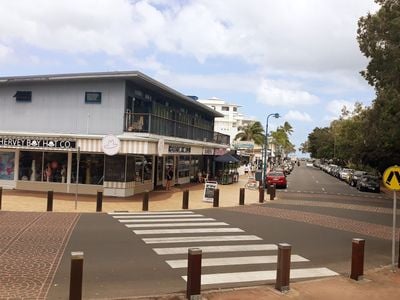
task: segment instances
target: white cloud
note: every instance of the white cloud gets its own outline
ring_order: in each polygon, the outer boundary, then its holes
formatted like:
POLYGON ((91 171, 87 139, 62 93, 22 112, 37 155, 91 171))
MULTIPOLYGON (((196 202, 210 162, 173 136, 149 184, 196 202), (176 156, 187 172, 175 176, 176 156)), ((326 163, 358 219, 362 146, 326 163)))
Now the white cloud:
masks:
POLYGON ((10 57, 13 53, 13 49, 9 48, 10 47, 5 46, 0 43, 0 63, 3 62, 7 62, 10 58, 10 57))
POLYGON ((275 106, 294 107, 311 105, 315 104, 319 102, 319 98, 306 91, 299 89, 290 88, 290 85, 286 88, 282 86, 281 87, 282 83, 272 81, 268 80, 263 80, 261 83, 257 92, 257 100, 260 102, 270 106, 275 106))
POLYGON ((312 119, 309 114, 305 113, 303 113, 299 111, 290 110, 289 112, 284 115, 284 119, 287 120, 299 121, 306 122, 312 122, 312 119))
POLYGON ((333 100, 329 102, 328 101, 326 108, 329 113, 334 117, 337 118, 341 115, 341 110, 344 108, 342 107, 346 107, 347 110, 352 111, 354 108, 354 102, 352 102, 345 100, 333 100))

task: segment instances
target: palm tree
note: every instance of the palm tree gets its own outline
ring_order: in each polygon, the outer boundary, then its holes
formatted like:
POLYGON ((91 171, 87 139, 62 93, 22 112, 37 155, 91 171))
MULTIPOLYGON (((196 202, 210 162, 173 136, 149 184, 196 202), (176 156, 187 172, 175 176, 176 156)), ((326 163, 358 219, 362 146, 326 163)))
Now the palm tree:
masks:
POLYGON ((245 126, 239 127, 240 132, 235 136, 234 140, 247 141, 253 141, 257 145, 263 145, 264 143, 265 138, 264 131, 262 124, 258 121, 256 121, 245 126))

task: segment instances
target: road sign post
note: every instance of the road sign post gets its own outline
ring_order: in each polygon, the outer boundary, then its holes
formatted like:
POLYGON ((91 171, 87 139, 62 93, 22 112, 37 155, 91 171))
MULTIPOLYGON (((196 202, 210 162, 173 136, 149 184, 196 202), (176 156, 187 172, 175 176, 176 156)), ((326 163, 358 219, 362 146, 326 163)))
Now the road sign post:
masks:
POLYGON ((389 190, 393 190, 393 215, 392 238, 392 270, 395 271, 396 265, 395 260, 396 230, 396 225, 397 203, 396 191, 400 190, 400 167, 396 165, 388 168, 384 171, 382 179, 383 179, 383 183, 389 190))

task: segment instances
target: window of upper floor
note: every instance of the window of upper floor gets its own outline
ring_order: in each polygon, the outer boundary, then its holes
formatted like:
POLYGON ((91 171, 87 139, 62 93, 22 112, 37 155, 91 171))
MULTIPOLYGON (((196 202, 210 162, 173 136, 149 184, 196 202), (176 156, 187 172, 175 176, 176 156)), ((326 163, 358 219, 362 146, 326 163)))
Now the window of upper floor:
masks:
POLYGON ((236 112, 237 112, 237 107, 233 107, 233 111, 236 112))
POLYGON ((100 92, 86 92, 85 95, 85 103, 90 104, 99 104, 101 103, 102 93, 100 92))
POLYGON ((31 102, 32 100, 32 91, 17 91, 15 95, 12 97, 15 97, 17 102, 31 102))
POLYGON ((229 111, 229 107, 227 106, 222 106, 221 109, 223 111, 229 111))

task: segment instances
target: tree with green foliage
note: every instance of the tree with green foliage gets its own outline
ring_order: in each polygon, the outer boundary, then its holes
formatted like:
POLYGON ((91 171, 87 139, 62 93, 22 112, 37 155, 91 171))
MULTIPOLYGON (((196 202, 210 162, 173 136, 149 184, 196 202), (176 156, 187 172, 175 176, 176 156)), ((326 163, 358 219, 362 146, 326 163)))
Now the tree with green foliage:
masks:
POLYGON ((271 132, 272 142, 276 145, 278 149, 282 150, 286 155, 290 153, 292 153, 296 151, 295 146, 290 142, 289 137, 293 131, 293 129, 291 125, 287 122, 285 122, 283 126, 279 126, 276 131, 271 132))
POLYGON ((235 136, 234 140, 247 141, 252 141, 257 145, 263 145, 265 140, 264 130, 263 127, 259 121, 257 121, 244 126, 239 128, 240 132, 235 136))

